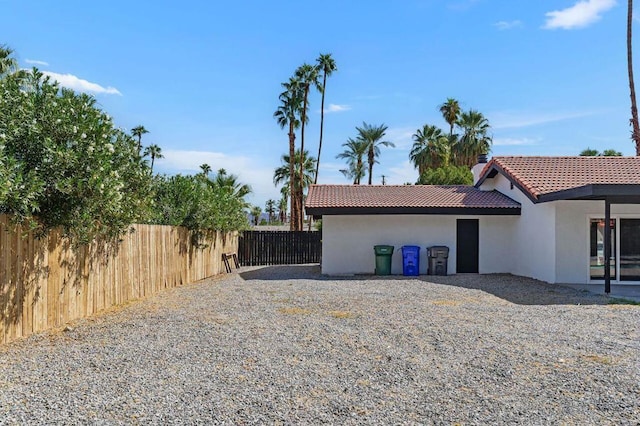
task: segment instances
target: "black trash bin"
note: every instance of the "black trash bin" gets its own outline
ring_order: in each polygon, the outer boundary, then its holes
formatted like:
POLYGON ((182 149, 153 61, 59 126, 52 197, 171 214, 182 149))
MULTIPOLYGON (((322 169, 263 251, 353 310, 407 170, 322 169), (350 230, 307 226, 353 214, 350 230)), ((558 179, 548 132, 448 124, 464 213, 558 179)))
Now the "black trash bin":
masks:
POLYGON ((448 275, 447 268, 448 258, 449 252, 449 248, 445 246, 432 246, 427 248, 428 262, 429 262, 428 269, 428 275, 448 275))
POLYGON ((407 245, 402 247, 403 261, 403 275, 408 276, 419 276, 419 260, 420 246, 413 246, 407 245))

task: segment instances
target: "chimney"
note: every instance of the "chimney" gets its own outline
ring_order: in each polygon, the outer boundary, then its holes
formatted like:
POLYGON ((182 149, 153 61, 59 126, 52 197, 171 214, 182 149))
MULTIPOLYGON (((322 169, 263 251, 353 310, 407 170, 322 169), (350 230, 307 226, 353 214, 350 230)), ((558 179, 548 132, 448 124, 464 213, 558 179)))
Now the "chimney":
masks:
POLYGON ((487 162, 487 154, 479 154, 477 160, 477 164, 472 167, 471 171, 473 175, 473 184, 475 185, 478 181, 480 177, 480 174, 484 168, 487 162))

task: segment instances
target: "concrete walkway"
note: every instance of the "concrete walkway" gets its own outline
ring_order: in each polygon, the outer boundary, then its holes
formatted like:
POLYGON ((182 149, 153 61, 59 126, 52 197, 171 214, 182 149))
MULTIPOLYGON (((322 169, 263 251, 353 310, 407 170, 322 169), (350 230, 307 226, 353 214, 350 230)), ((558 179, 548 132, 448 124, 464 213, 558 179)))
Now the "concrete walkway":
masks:
MULTIPOLYGON (((617 285, 611 284, 611 293, 609 294, 609 298, 614 299, 625 299, 640 302, 640 285, 617 285)), ((559 284, 562 286, 571 288, 599 295, 605 295, 604 290, 604 284, 559 284)))

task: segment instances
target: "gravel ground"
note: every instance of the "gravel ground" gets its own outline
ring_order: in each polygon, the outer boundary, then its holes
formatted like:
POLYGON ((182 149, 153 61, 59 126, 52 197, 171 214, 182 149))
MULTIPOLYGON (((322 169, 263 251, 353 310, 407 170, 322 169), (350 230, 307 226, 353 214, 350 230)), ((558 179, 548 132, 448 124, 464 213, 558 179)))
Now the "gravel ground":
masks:
POLYGON ((239 273, 179 288, 71 325, 71 329, 37 335, 0 348, 0 424, 311 424, 617 424, 640 424, 640 306, 606 305, 606 298, 508 275, 433 277, 358 277, 322 278, 316 266, 247 268, 239 273))

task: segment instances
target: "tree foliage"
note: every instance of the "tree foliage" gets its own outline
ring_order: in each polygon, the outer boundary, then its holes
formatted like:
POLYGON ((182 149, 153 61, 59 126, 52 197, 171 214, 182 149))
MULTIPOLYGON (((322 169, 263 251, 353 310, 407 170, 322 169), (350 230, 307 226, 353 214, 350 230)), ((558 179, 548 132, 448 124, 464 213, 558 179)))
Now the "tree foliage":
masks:
POLYGON ((587 148, 582 151, 581 151, 579 155, 582 156, 620 156, 624 155, 620 152, 614 149, 607 149, 601 152, 600 153, 597 149, 587 148))
POLYGON ((39 232, 45 232, 54 227, 62 227, 64 233, 78 243, 85 243, 99 237, 116 237, 130 225, 147 217, 151 201, 151 181, 148 167, 139 160, 134 139, 115 127, 110 117, 96 106, 96 99, 86 94, 79 94, 67 89, 62 89, 34 68, 32 72, 7 74, 0 81, 0 174, 4 178, 0 182, 0 212, 13 214, 17 221, 29 224, 39 232))
POLYGON ((473 175, 467 166, 460 166, 450 165, 436 168, 429 168, 424 171, 416 184, 429 185, 473 185, 473 175))
POLYGON ((223 232, 246 229, 249 225, 244 210, 246 203, 243 198, 227 187, 221 186, 209 179, 203 173, 192 176, 179 175, 171 176, 158 176, 154 177, 155 200, 151 223, 178 226, 183 226, 193 231, 210 230, 215 230, 223 232))

